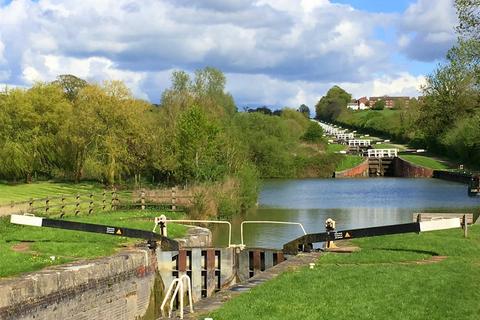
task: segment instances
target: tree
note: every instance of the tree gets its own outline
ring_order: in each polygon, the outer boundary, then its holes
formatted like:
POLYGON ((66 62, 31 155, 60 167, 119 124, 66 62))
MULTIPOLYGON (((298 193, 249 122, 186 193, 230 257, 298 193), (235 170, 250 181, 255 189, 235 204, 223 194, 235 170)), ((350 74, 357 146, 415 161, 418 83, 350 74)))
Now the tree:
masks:
POLYGON ((297 111, 303 114, 306 118, 310 118, 310 111, 309 107, 304 104, 302 104, 297 111))
POLYGON ((385 107, 385 101, 383 100, 377 100, 374 104, 371 109, 374 110, 383 110, 385 107))
POLYGON ((308 127, 306 131, 302 137, 302 140, 310 142, 317 143, 322 142, 323 138, 324 131, 323 130, 318 123, 314 122, 311 122, 308 127))
POLYGON ((51 83, 58 85, 62 88, 68 100, 73 101, 75 100, 78 94, 79 90, 83 88, 88 85, 87 81, 70 74, 63 75, 59 75, 56 80, 51 83))
POLYGON ((406 105, 406 103, 404 99, 396 99, 395 101, 394 99, 394 104, 393 109, 397 110, 401 110, 405 109, 406 105))
POLYGON ((457 31, 462 37, 475 39, 480 40, 480 0, 455 0, 455 5, 460 24, 457 27, 457 31))
POLYGON ((316 109, 316 119, 323 119, 328 121, 335 120, 339 116, 341 112, 347 110, 347 105, 351 99, 351 95, 341 88, 335 85, 327 92, 326 96, 323 96, 318 102, 315 107, 316 109))

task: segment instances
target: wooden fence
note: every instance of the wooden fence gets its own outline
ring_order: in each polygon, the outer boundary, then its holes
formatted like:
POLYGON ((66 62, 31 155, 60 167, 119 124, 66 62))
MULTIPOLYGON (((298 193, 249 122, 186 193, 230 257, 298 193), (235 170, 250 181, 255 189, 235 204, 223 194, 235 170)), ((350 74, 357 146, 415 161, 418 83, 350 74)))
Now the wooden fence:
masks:
POLYGON ((194 198, 193 192, 189 190, 179 189, 175 187, 169 189, 145 190, 146 189, 139 190, 134 192, 133 199, 133 205, 138 206, 144 211, 148 206, 153 206, 164 205, 168 207, 173 211, 177 210, 179 208, 186 208, 192 206, 194 198))
POLYGON ((16 203, 12 202, 10 206, 6 207, 4 211, 8 214, 25 212, 26 213, 46 215, 59 215, 60 218, 66 215, 92 214, 95 211, 116 210, 120 204, 120 200, 116 190, 110 191, 104 190, 103 192, 91 193, 80 193, 72 195, 63 195, 51 197, 39 198, 31 198, 28 202, 16 203))

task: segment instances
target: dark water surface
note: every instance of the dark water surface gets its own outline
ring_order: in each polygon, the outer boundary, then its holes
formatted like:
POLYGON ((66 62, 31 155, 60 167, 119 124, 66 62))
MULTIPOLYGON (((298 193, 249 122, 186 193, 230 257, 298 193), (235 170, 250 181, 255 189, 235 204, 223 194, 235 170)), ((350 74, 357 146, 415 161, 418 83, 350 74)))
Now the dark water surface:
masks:
MULTIPOLYGON (((263 182, 260 195, 258 208, 248 213, 246 217, 234 220, 233 233, 234 243, 239 243, 240 237, 240 221, 245 220, 272 220, 298 222, 302 223, 308 233, 324 232, 324 221, 330 217, 337 221, 337 229, 355 228, 411 222, 412 213, 436 209, 451 212, 455 212, 466 207, 480 207, 480 199, 467 197, 467 187, 463 184, 435 179, 377 178, 370 179, 311 179, 267 180, 263 182)), ((266 225, 245 225, 245 243, 250 246, 281 248, 283 244, 303 234, 299 226, 290 226, 266 225)), ((215 228, 217 237, 222 243, 226 235, 226 232, 215 228)))

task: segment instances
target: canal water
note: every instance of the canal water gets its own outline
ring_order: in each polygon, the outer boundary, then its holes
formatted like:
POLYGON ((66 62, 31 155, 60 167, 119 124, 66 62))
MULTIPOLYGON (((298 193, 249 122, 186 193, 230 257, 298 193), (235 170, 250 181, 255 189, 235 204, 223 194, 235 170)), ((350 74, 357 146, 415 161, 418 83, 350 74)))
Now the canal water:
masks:
MULTIPOLYGON (((251 211, 244 217, 238 217, 233 222, 233 243, 240 243, 240 221, 245 220, 268 220, 298 222, 302 224, 308 233, 325 232, 324 223, 327 218, 332 218, 336 221, 338 230, 349 228, 367 227, 412 222, 412 213, 435 210, 451 212, 463 211, 467 208, 480 208, 480 199, 468 197, 466 184, 433 179, 378 178, 370 179, 306 179, 264 180, 262 186, 259 198, 258 208, 251 211)), ((244 227, 245 245, 253 247, 281 248, 283 244, 303 234, 299 225, 284 226, 264 224, 249 224, 244 227)), ((226 243, 226 229, 220 228, 214 228, 216 242, 226 243)))

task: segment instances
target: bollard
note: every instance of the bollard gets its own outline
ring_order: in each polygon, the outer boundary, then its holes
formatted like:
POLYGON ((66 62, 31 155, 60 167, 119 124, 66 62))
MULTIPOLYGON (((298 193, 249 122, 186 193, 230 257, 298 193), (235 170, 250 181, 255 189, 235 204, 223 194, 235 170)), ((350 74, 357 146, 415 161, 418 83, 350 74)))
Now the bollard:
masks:
MULTIPOLYGON (((325 224, 326 230, 329 234, 329 235, 335 231, 335 222, 333 219, 329 218, 325 221, 325 224)), ((326 242, 326 248, 336 248, 336 247, 332 240, 331 242, 330 240, 326 242)))
POLYGON ((167 219, 165 215, 161 215, 158 221, 158 223, 160 230, 160 234, 165 237, 167 237, 167 225, 166 223, 167 219))
POLYGON ((462 223, 463 225, 462 224, 464 231, 464 237, 467 238, 468 234, 468 223, 467 216, 465 215, 463 215, 462 223))
POLYGON ((145 210, 145 190, 142 190, 141 193, 141 210, 145 210))

